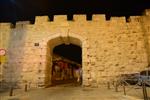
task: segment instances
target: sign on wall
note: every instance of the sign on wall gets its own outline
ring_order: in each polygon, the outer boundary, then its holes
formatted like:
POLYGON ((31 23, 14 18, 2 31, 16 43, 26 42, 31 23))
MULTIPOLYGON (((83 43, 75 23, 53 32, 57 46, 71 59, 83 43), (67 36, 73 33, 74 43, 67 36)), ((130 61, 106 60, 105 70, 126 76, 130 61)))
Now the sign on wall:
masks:
POLYGON ((0 56, 5 56, 6 52, 6 50, 4 49, 0 49, 0 56))
POLYGON ((6 55, 5 57, 6 53, 6 50, 4 49, 0 49, 0 63, 2 63, 6 62, 6 55))

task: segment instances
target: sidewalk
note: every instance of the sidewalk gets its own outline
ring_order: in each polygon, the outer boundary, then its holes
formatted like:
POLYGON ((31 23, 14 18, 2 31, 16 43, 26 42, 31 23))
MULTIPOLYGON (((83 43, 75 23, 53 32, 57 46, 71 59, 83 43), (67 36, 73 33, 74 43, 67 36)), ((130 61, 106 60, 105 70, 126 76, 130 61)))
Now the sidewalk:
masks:
POLYGON ((42 89, 31 89, 27 92, 25 92, 22 90, 15 90, 14 92, 14 96, 11 97, 7 95, 9 94, 8 92, 0 94, 1 100, 142 100, 144 99, 140 99, 130 96, 126 96, 121 92, 116 92, 113 90, 109 90, 105 87, 97 88, 91 88, 83 87, 85 88, 79 87, 75 87, 67 85, 68 86, 63 85, 59 86, 53 87, 42 89))

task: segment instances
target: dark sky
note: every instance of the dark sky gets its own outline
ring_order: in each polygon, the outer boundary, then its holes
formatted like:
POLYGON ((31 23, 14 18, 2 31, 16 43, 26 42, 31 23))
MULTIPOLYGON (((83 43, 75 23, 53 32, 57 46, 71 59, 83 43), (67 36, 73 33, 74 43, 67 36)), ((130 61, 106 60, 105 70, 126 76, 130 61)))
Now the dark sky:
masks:
POLYGON ((113 16, 132 15, 137 15, 141 13, 144 9, 149 8, 150 8, 150 0, 0 0, 0 20, 1 22, 8 21, 13 21, 26 20, 30 20, 34 19, 34 16, 41 15, 46 15, 65 14, 85 14, 100 13, 109 15, 113 16))

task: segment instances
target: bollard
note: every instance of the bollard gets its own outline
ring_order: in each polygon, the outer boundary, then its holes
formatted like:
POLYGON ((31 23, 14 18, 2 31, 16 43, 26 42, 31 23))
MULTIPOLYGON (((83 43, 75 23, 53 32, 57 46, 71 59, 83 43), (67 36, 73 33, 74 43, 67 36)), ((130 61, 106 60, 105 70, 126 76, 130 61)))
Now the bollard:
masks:
POLYGON ((115 84, 114 80, 112 83, 113 87, 115 84))
POLYGON ((110 89, 110 82, 107 82, 107 86, 109 87, 106 88, 110 89))
POLYGON ((123 83, 123 87, 124 95, 126 95, 126 92, 125 83, 123 83))
POLYGON ((142 82, 143 95, 144 99, 144 100, 148 100, 147 92, 145 84, 145 82, 142 82))
POLYGON ((115 87, 115 91, 118 92, 118 86, 116 81, 115 87))
POLYGON ((25 92, 27 92, 27 84, 25 84, 25 92))
POLYGON ((9 96, 13 96, 13 87, 10 88, 10 92, 9 96))

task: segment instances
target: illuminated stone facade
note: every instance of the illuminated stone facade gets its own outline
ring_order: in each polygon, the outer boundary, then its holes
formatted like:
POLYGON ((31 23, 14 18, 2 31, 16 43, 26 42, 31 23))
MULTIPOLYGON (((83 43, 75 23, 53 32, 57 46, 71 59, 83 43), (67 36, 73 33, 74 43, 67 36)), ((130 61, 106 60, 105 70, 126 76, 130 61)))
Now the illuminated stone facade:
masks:
POLYGON ((15 82, 19 85, 24 85, 26 82, 31 85, 31 87, 47 86, 47 85, 51 84, 51 77, 52 55, 52 51, 54 47, 59 45, 63 43, 67 44, 71 43, 80 46, 82 49, 82 57, 83 79, 83 85, 88 86, 100 86, 101 84, 116 78, 117 75, 128 73, 137 72, 144 69, 148 66, 149 59, 150 25, 150 10, 146 10, 145 15, 141 16, 130 16, 130 22, 126 22, 125 17, 111 17, 111 19, 106 22, 105 15, 93 15, 91 21, 86 21, 86 15, 73 15, 73 21, 67 21, 67 15, 54 15, 54 21, 48 21, 48 17, 44 16, 40 16, 36 17, 35 24, 30 24, 27 22, 19 22, 16 24, 16 28, 10 28, 10 23, 0 23, 0 33, 1 35, 0 48, 3 48, 7 50, 6 56, 7 60, 2 66, 3 72, 2 70, 3 81, 8 82, 15 82))

